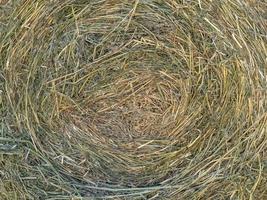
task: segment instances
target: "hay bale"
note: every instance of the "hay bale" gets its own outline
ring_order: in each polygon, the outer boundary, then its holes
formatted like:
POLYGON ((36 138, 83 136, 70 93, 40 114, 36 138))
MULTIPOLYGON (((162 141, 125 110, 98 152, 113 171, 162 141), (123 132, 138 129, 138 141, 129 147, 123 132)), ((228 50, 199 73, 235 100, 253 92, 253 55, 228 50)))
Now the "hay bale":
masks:
POLYGON ((2 129, 0 138, 1 172, 0 191, 4 199, 191 199, 266 199, 267 173, 266 169, 267 115, 267 42, 266 35, 267 20, 265 15, 267 7, 265 1, 212 1, 208 0, 188 1, 137 0, 133 1, 118 0, 104 1, 95 0, 33 1, 1 1, 0 42, 0 109, 2 117, 2 129))

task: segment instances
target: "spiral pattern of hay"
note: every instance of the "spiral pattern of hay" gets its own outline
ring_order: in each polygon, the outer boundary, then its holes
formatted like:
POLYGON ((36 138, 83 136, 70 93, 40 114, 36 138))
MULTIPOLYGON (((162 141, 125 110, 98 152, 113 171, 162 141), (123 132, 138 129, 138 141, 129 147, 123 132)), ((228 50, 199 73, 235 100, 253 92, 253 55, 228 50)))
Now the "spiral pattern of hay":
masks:
POLYGON ((267 94, 267 5, 265 1, 241 0, 229 0, 223 1, 201 0, 188 1, 184 0, 64 0, 60 1, 50 0, 0 1, 0 110, 2 118, 0 136, 0 199, 214 199, 267 199, 267 94))

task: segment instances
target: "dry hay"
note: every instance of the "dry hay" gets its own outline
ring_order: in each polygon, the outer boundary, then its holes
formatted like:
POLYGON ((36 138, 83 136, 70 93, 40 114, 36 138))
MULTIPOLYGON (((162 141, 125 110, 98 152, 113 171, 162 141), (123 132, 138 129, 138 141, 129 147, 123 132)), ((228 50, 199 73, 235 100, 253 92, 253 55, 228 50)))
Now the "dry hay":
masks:
POLYGON ((0 109, 2 118, 0 136, 0 199, 252 199, 267 199, 266 187, 267 183, 267 161, 266 157, 267 137, 266 125, 267 121, 267 60, 266 17, 267 5, 265 1, 239 0, 218 1, 204 0, 187 1, 177 0, 137 0, 133 1, 119 0, 102 1, 98 0, 85 1, 81 0, 48 1, 19 0, 21 1, 0 1, 0 109))

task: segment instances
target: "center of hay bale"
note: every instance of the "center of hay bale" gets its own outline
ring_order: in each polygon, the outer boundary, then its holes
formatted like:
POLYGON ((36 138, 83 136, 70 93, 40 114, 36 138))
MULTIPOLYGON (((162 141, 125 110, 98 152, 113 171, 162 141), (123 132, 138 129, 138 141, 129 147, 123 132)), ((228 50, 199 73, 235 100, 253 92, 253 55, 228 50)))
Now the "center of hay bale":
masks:
POLYGON ((78 110, 66 111, 63 115, 68 119, 68 123, 66 123, 64 132, 68 139, 78 145, 83 147, 85 151, 83 155, 85 160, 90 160, 91 170, 95 170, 101 168, 110 178, 113 182, 117 182, 119 177, 123 176, 127 183, 133 181, 137 184, 140 183, 140 174, 142 174, 141 179, 146 179, 147 183, 152 182, 156 182, 163 177, 167 176, 173 168, 169 167, 168 169, 164 167, 170 158, 176 155, 175 150, 177 151, 188 144, 192 138, 187 138, 182 135, 177 128, 183 120, 179 119, 186 109, 188 98, 186 86, 187 80, 178 80, 175 74, 159 71, 155 72, 150 70, 131 70, 117 77, 115 81, 108 84, 104 85, 102 89, 95 92, 84 106, 82 115, 78 110), (161 171, 161 175, 157 175, 156 180, 150 178, 161 171))
POLYGON ((174 86, 170 81, 164 82, 164 77, 160 77, 160 75, 147 71, 141 71, 139 72, 131 72, 132 74, 128 77, 122 77, 112 84, 107 89, 96 95, 98 100, 89 107, 95 108, 97 113, 96 122, 97 120, 96 127, 102 131, 99 132, 106 133, 112 137, 120 137, 132 138, 145 136, 146 137, 167 134, 168 128, 175 119, 175 111, 177 111, 179 105, 180 97, 179 89, 174 86))

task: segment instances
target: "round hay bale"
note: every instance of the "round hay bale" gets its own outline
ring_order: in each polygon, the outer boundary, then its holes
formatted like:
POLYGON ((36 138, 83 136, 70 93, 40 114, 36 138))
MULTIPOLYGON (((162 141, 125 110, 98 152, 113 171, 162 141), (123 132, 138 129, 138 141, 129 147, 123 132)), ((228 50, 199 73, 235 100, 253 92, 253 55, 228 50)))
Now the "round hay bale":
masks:
POLYGON ((152 0, 114 0, 104 1, 94 0, 34 1, 22 0, 2 3, 1 8, 5 14, 0 23, 1 32, 0 39, 0 80, 2 124, 3 135, 0 139, 0 149, 5 159, 1 165, 3 177, 0 191, 6 199, 18 197, 20 199, 263 199, 267 198, 266 190, 267 178, 266 164, 267 122, 267 33, 266 1, 220 1, 200 0, 196 1, 152 0))

